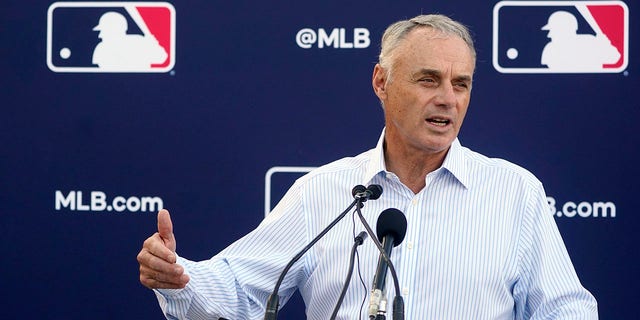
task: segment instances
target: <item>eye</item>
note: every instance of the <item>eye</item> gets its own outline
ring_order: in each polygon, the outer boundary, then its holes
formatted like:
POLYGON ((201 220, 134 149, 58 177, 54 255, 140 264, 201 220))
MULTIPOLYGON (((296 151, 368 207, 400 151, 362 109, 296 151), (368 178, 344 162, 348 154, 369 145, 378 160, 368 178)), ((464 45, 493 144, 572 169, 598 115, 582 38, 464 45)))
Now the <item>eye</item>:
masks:
POLYGON ((432 86, 437 85, 437 81, 435 78, 431 77, 424 77, 426 78, 421 78, 416 81, 426 86, 432 86))
POLYGON ((456 82, 453 84, 456 88, 463 89, 467 89, 469 88, 469 84, 465 82, 456 82))

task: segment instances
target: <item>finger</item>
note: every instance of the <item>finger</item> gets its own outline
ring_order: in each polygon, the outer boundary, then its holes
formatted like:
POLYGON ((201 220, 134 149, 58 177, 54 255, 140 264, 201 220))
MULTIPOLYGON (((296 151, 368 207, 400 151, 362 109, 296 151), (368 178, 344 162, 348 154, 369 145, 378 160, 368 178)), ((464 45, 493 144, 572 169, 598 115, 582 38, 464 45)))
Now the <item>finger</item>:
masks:
POLYGON ((150 289, 182 289, 186 287, 186 285, 178 285, 170 283, 165 283, 151 279, 147 280, 145 280, 141 278, 140 282, 146 287, 150 289))
POLYGON ((159 258, 164 260, 169 263, 176 263, 176 257, 175 253, 171 249, 166 246, 166 244, 160 236, 159 233, 156 233, 144 241, 142 251, 146 250, 152 255, 159 258))
POLYGON ((189 279, 188 275, 184 274, 180 277, 180 281, 176 282, 175 281, 167 282, 159 280, 152 278, 145 274, 140 273, 140 282, 146 287, 152 289, 180 289, 186 287, 187 283, 188 283, 189 279))
POLYGON ((184 272, 183 268, 177 265, 169 271, 160 271, 149 267, 145 265, 140 265, 140 273, 141 279, 145 279, 154 280, 160 282, 178 285, 178 286, 185 285, 189 278, 184 272))
POLYGON ((154 272, 161 273, 176 275, 182 274, 184 272, 183 268, 179 265, 173 262, 168 261, 160 257, 155 256, 155 255, 145 248, 143 248, 138 255, 137 259, 141 267, 144 267, 153 270, 154 272))
POLYGON ((169 212, 165 209, 161 209, 158 213, 158 221, 157 225, 160 236, 164 241, 167 246, 170 250, 175 251, 176 249, 176 243, 173 232, 173 227, 169 212))

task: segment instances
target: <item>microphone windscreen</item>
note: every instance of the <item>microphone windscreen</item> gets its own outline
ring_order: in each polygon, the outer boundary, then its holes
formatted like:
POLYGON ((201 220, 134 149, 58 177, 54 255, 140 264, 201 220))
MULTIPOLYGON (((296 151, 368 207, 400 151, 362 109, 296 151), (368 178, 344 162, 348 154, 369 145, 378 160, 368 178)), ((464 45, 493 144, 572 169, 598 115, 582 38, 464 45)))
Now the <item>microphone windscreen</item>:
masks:
POLYGON ((354 197, 358 194, 366 191, 366 188, 362 185, 356 185, 352 190, 352 196, 354 197))
POLYGON ((406 234, 407 224, 406 218, 404 214, 399 210, 395 208, 388 208, 382 212, 378 218, 377 223, 376 230, 377 236, 380 242, 382 242, 383 238, 388 235, 392 235, 394 240, 394 246, 398 245, 403 241, 406 234))
POLYGON ((372 184, 367 187, 367 190, 370 191, 371 195, 369 198, 370 200, 374 200, 379 198, 381 195, 383 191, 382 187, 381 186, 376 184, 372 184))

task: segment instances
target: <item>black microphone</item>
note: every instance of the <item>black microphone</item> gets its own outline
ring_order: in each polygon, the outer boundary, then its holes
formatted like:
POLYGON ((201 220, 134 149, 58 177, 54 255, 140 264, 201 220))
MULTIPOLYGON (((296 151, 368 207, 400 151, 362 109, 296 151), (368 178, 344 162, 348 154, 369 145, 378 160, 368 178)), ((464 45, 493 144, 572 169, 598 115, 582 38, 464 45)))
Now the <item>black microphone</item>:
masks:
POLYGON ((356 185, 352 190, 352 196, 355 198, 357 198, 359 194, 360 194, 366 191, 367 188, 365 186, 361 185, 356 185))
MULTIPOLYGON (((403 241, 406 234, 407 224, 406 218, 400 210, 394 208, 390 208, 383 211, 377 220, 376 233, 379 240, 382 244, 384 251, 388 258, 391 254, 392 248, 399 245, 403 241)), ((383 292, 384 292, 386 276, 390 261, 387 260, 381 252, 378 262, 377 270, 374 277, 373 286, 369 307, 369 315, 370 319, 375 319, 378 315, 386 313, 386 299, 383 292)), ((394 302, 394 319, 396 312, 395 307, 398 302, 394 302)))
MULTIPOLYGON (((361 185, 357 185, 352 190, 352 194, 355 199, 349 206, 324 229, 308 244, 290 260, 281 273, 272 292, 268 298, 266 304, 264 320, 273 320, 277 319, 278 308, 279 304, 279 298, 278 294, 279 288, 286 274, 293 265, 297 261, 318 241, 327 233, 356 205, 358 209, 362 207, 364 201, 362 197, 356 195, 367 192, 367 188, 361 185)), ((382 189, 380 186, 376 199, 380 196, 382 189)), ((370 195, 367 199, 371 199, 370 195)))
POLYGON ((365 202, 370 199, 371 200, 375 200, 379 198, 383 191, 382 187, 381 186, 376 184, 371 184, 373 185, 369 185, 366 189, 355 194, 354 193, 354 197, 362 199, 362 202, 365 202))

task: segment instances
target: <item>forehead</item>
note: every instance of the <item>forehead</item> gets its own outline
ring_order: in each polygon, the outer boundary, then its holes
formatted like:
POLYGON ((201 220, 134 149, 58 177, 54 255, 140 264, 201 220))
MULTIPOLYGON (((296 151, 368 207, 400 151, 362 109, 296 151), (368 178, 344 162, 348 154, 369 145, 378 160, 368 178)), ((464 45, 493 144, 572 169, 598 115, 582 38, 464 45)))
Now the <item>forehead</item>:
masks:
POLYGON ((472 76, 475 66, 475 60, 469 47, 460 37, 446 34, 428 27, 414 29, 401 41, 394 54, 394 65, 401 66, 406 66, 412 68, 424 68, 445 71, 450 70, 456 73, 464 73, 472 76))

